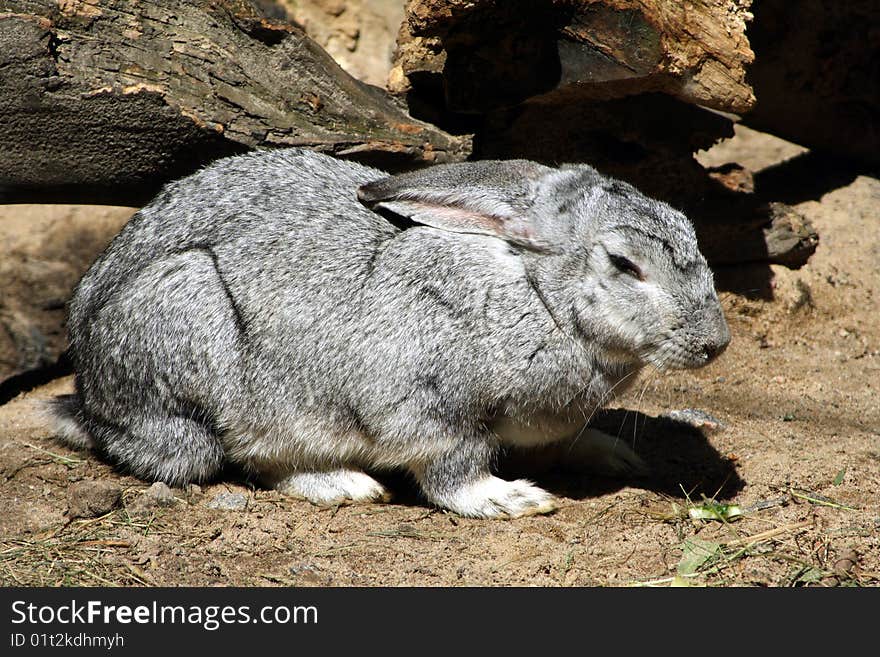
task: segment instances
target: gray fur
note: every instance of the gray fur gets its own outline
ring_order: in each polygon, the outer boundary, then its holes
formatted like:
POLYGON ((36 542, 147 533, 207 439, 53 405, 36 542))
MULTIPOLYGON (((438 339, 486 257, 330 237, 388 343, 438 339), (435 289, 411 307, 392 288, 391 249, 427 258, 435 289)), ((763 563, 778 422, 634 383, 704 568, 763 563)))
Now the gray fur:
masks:
POLYGON ((60 432, 81 446, 87 434, 102 453, 140 477, 176 485, 215 477, 225 462, 236 464, 266 484, 313 501, 384 498, 384 489, 362 470, 402 466, 415 476, 428 500, 467 516, 490 517, 543 512, 553 507, 550 495, 526 481, 507 482, 490 475, 491 462, 501 446, 535 446, 577 436, 596 407, 629 384, 645 363, 661 368, 700 367, 730 341, 708 266, 699 252, 692 226, 681 213, 581 164, 552 168, 524 161, 453 164, 397 176, 303 150, 291 149, 230 157, 173 184, 135 215, 82 279, 70 304, 69 330, 77 393, 56 403, 60 432), (621 269, 621 256, 635 263, 639 272, 621 269))

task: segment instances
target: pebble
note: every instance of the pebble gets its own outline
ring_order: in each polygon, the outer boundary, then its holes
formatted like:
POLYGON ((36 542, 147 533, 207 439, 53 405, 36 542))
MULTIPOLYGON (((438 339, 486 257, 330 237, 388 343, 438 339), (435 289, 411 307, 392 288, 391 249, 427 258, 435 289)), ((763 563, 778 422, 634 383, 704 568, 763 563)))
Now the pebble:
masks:
POLYGON ((122 493, 121 487, 114 482, 102 480, 83 480, 69 485, 67 492, 68 508, 68 515, 72 518, 90 518, 103 515, 111 511, 120 505, 122 493))
POLYGON ((148 512, 158 507, 172 507, 177 501, 172 490, 165 484, 161 482, 156 482, 145 490, 127 507, 130 512, 137 513, 143 513, 148 512))
POLYGON ((242 511, 246 509, 248 502, 247 496, 241 493, 236 493, 224 492, 217 495, 207 503, 208 508, 233 511, 242 511))
POLYGON ((304 583, 319 584, 322 582, 322 578, 319 572, 320 570, 318 567, 312 564, 299 564, 290 567, 289 570, 290 574, 296 579, 298 583, 304 583))
POLYGON ((691 426, 709 433, 717 433, 726 429, 726 425, 720 420, 704 411, 696 409, 684 409, 680 410, 674 410, 661 414, 662 417, 691 426))
POLYGON ((185 493, 186 501, 190 504, 194 504, 198 502, 203 496, 203 491, 201 487, 197 484, 190 483, 186 486, 185 493))
POLYGON ((141 494, 145 497, 151 500, 155 501, 156 505, 165 507, 175 505, 176 499, 171 489, 164 482, 156 482, 141 494))

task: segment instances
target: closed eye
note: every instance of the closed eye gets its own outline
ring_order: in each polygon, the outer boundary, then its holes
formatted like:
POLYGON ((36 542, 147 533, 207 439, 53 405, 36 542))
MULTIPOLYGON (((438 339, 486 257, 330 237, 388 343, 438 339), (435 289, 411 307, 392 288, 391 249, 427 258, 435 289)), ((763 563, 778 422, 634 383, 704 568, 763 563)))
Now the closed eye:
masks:
POLYGON ((644 274, 638 266, 626 257, 612 254, 609 254, 609 258, 613 265, 621 272, 631 276, 641 281, 645 280, 644 274))

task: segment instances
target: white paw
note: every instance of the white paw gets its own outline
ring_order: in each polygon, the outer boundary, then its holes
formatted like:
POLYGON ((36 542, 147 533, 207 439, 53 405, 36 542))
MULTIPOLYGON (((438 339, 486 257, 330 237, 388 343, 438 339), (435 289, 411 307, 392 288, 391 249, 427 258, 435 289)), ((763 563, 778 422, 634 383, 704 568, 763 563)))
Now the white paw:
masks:
POLYGON ((307 500, 319 506, 332 506, 354 502, 389 501, 390 495, 380 483, 365 473, 354 470, 339 469, 330 471, 295 473, 275 484, 275 488, 284 494, 307 500))
POLYGON ((649 469, 646 463, 629 446, 623 439, 594 429, 586 428, 563 450, 563 461, 567 464, 599 474, 611 476, 634 475, 644 475, 648 473, 649 469))
POLYGON ((507 481, 493 476, 487 476, 459 488, 441 500, 436 500, 439 504, 463 516, 479 518, 509 518, 548 513, 557 508, 556 497, 526 480, 507 481))

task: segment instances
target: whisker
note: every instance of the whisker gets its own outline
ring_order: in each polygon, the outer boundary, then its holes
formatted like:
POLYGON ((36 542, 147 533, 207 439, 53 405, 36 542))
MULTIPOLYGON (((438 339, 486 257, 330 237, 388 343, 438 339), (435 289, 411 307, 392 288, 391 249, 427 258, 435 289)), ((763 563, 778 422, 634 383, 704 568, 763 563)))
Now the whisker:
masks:
POLYGON ((650 383, 652 383, 653 379, 656 375, 655 373, 653 377, 650 376, 645 379, 645 384, 642 388, 641 393, 639 394, 633 431, 633 439, 632 446, 634 449, 637 439, 637 432, 638 416, 641 412, 642 404, 644 396, 650 383))
POLYGON ((594 405, 592 410, 588 417, 585 414, 585 421, 583 425, 569 445, 569 449, 570 451, 581 437, 598 410, 599 410, 610 397, 615 389, 622 383, 637 372, 635 371, 631 371, 623 376, 603 394, 599 401, 594 405))

